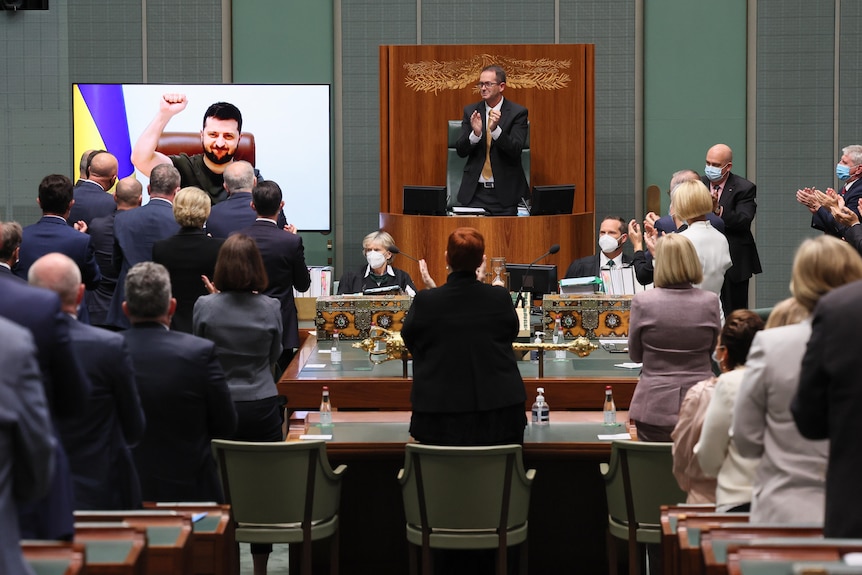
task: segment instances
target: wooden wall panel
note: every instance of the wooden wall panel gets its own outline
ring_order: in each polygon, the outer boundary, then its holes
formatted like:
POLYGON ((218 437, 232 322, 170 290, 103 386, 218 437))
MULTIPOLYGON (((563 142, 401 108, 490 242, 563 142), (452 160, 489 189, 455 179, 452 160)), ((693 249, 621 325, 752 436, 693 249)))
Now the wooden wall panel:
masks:
POLYGON ((499 62, 506 70, 508 78, 504 96, 528 108, 531 128, 531 185, 575 183, 578 191, 573 213, 594 212, 594 119, 593 68, 594 46, 585 44, 532 44, 528 45, 417 45, 380 47, 381 187, 380 212, 401 213, 403 185, 446 185, 447 120, 462 118, 464 105, 481 100, 475 85, 482 66, 499 62))

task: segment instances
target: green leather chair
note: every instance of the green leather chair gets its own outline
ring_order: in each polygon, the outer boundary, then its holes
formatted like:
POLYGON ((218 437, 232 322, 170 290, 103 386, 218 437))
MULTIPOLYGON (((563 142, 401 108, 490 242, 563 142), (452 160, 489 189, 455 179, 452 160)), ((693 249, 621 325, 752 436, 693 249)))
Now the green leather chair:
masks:
MULTIPOLYGON (((447 136, 447 181, 448 207, 460 205, 457 200, 467 158, 459 157, 455 147, 461 132, 461 120, 449 120, 447 136)), ((530 185, 530 147, 529 124, 528 125, 527 137, 521 155, 522 163, 528 186, 530 185)))
POLYGON ((331 574, 338 574, 338 516, 342 475, 347 466, 341 465, 334 470, 330 466, 323 441, 292 442, 244 442, 213 439, 212 447, 218 465, 226 500, 231 506, 231 514, 236 527, 235 534, 237 542, 260 543, 302 543, 301 575, 311 575, 312 540, 329 539, 331 574))
POLYGON ((643 565, 647 544, 661 543, 660 506, 675 504, 685 501, 686 493, 680 489, 672 473, 672 443, 656 443, 635 441, 615 440, 612 444, 610 462, 600 464, 600 470, 604 478, 608 509, 608 539, 609 567, 611 575, 617 574, 617 541, 627 541, 629 553, 629 574, 636 575, 644 572, 643 565))
POLYGON ((448 447, 407 443, 404 468, 399 471, 398 478, 401 485, 406 519, 406 534, 410 549, 410 572, 415 574, 417 568, 416 551, 421 548, 422 575, 432 574, 431 549, 497 549, 497 575, 507 574, 507 550, 509 546, 521 545, 520 569, 525 574, 527 567, 527 521, 531 486, 536 470, 524 471, 520 445, 477 447, 448 447))

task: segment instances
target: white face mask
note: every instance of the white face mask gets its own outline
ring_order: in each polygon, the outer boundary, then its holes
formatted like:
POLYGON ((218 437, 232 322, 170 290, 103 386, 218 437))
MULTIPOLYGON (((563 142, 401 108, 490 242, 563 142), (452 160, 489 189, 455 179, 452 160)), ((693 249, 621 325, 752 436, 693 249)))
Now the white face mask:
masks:
POLYGON ((386 259, 384 255, 380 252, 372 250, 366 253, 366 258, 369 265, 372 269, 376 269, 382 267, 386 263, 386 259))
POLYGON ((598 240, 598 244, 601 250, 605 253, 609 253, 613 252, 618 249, 619 245, 618 240, 611 236, 607 235, 601 235, 598 240))

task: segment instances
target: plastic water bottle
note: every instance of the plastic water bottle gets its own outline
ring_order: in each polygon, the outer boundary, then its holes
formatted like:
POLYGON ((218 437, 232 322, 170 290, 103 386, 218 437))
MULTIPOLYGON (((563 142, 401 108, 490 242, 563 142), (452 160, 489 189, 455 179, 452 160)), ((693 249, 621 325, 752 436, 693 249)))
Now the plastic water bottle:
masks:
MULTIPOLYGON (((553 344, 559 344, 564 343, 565 339, 563 331, 561 325, 561 320, 558 316, 555 320, 552 338, 553 344)), ((555 350, 555 360, 565 360, 567 352, 564 350, 555 350)))
POLYGON ((328 386, 323 386, 319 417, 321 427, 330 427, 333 425, 332 416, 332 409, 330 399, 329 389, 328 386))
POLYGON ((603 421, 604 425, 616 425, 616 409, 612 394, 612 387, 608 385, 605 390, 605 396, 603 410, 603 421))
POLYGON ((340 340, 340 336, 338 330, 334 330, 333 335, 332 344, 330 352, 331 363, 336 365, 341 363, 342 359, 342 353, 339 346, 340 340))
POLYGON ((535 425, 547 425, 549 422, 549 407, 544 397, 544 388, 540 386, 537 390, 537 396, 535 401, 532 406, 532 423, 535 425))

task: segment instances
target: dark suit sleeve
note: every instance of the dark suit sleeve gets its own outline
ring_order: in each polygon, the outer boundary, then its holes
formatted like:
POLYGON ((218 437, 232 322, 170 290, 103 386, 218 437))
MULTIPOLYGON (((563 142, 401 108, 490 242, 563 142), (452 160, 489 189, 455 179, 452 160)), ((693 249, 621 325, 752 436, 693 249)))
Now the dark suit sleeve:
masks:
POLYGON ((646 285, 653 282, 654 274, 654 269, 652 259, 647 257, 645 250, 638 250, 633 253, 632 262, 637 280, 642 285, 646 285))
POLYGON ((862 255, 862 224, 856 224, 845 229, 844 239, 849 243, 862 255))
POLYGON ((122 268, 123 256, 123 252, 116 235, 116 219, 115 221, 115 227, 114 232, 115 232, 113 244, 113 248, 111 258, 112 265, 115 275, 118 277, 122 268))
POLYGON ((507 129, 503 129, 499 136, 492 144, 496 149, 497 153, 501 155, 508 163, 514 164, 520 162, 521 156, 526 140, 528 129, 528 110, 520 106, 507 129))
POLYGON ((797 392, 791 404, 791 411, 800 434, 809 439, 827 439, 829 431, 829 390, 831 376, 826 367, 829 361, 829 354, 842 347, 847 342, 831 342, 831 334, 835 331, 828 326, 835 326, 834 318, 830 319, 826 310, 820 305, 815 311, 812 321, 812 331, 801 366, 799 385, 797 392), (832 344, 839 343, 837 347, 832 344))
POLYGON ((203 352, 203 363, 206 380, 205 384, 206 388, 207 419, 210 436, 214 438, 231 438, 236 430, 237 422, 237 414, 228 388, 223 369, 216 356, 214 344, 210 342, 203 352))
POLYGON ((309 289, 311 281, 309 271, 304 258, 304 248, 301 236, 297 236, 299 243, 297 249, 296 256, 293 260, 293 269, 292 273, 293 277, 293 287, 301 292, 307 291, 309 289))
POLYGON ((95 251, 92 239, 87 235, 88 240, 84 265, 82 269, 82 281, 85 285, 86 289, 91 290, 95 290, 100 284, 102 277, 101 272, 95 257, 95 251))
POLYGON ((124 338, 120 341, 116 358, 113 364, 115 372, 112 379, 114 386, 113 390, 118 417, 124 438, 129 446, 133 447, 143 436, 145 428, 145 419, 134 375, 134 370, 126 342, 124 338))
POLYGON ((52 348, 50 365, 52 386, 52 405, 56 416, 61 417, 69 415, 75 415, 85 408, 91 392, 91 383, 79 365, 74 353, 69 333, 69 322, 74 320, 58 309, 56 315, 54 344, 52 348))
POLYGON ((749 231, 752 222, 756 214, 756 185, 752 185, 749 189, 743 190, 734 190, 732 198, 733 200, 732 205, 724 206, 721 217, 725 224, 725 228, 726 232, 745 232, 749 231))
POLYGON ((841 228, 832 215, 828 208, 821 206, 816 212, 812 214, 811 223, 811 227, 819 230, 836 237, 841 237, 842 233, 841 228))

